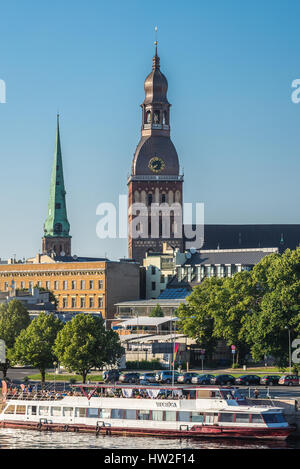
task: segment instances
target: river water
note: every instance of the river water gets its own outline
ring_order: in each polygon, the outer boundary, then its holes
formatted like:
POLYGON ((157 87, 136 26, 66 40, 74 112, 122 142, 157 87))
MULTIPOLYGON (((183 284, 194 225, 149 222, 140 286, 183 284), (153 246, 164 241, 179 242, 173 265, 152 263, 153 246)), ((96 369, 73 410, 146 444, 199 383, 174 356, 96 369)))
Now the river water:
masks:
POLYGON ((300 449, 300 441, 257 441, 230 440, 212 439, 185 439, 171 438, 165 439, 137 437, 107 436, 101 435, 97 436, 92 434, 58 433, 42 432, 26 430, 4 429, 0 429, 0 449, 108 449, 123 450, 134 449, 167 449, 165 450, 205 449, 300 449))

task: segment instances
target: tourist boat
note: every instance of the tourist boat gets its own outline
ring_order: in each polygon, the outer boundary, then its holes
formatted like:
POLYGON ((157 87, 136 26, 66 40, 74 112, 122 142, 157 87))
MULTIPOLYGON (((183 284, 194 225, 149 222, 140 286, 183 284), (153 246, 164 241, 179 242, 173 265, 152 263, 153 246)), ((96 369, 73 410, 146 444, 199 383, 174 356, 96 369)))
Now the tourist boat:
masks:
POLYGON ((90 432, 107 435, 119 435, 171 437, 215 437, 269 439, 286 439, 294 429, 286 422, 281 408, 269 406, 252 405, 240 396, 238 389, 233 387, 205 386, 170 386, 110 385, 99 384, 95 385, 80 385, 72 387, 74 391, 67 395, 41 392, 36 394, 24 390, 18 395, 12 395, 4 390, 4 402, 0 417, 0 427, 44 430, 49 431, 90 432))

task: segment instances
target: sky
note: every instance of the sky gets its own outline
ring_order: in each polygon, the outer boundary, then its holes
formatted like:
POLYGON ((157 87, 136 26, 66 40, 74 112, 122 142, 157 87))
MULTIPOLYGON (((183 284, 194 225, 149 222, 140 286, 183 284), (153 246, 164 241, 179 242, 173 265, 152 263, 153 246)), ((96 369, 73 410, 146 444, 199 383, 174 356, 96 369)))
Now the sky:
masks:
POLYGON ((19 258, 34 256, 41 248, 44 221, 46 217, 55 139, 56 115, 59 111, 68 214, 71 229, 73 254, 84 256, 107 256, 113 259, 127 256, 127 239, 98 239, 96 232, 98 204, 105 202, 118 203, 119 194, 127 194, 127 180, 134 152, 140 138, 141 118, 140 104, 144 101, 144 81, 151 69, 154 46, 154 26, 158 26, 158 50, 161 61, 161 69, 169 81, 168 98, 171 103, 171 137, 176 147, 185 176, 184 202, 205 203, 205 223, 299 223, 300 169, 300 105, 291 101, 293 79, 300 79, 299 0, 267 0, 171 0, 144 2, 133 0, 88 0, 84 1, 74 0, 12 0, 1 3, 0 42, 0 79, 6 83, 6 103, 0 104, 1 212, 0 257, 6 259, 15 256, 19 258))

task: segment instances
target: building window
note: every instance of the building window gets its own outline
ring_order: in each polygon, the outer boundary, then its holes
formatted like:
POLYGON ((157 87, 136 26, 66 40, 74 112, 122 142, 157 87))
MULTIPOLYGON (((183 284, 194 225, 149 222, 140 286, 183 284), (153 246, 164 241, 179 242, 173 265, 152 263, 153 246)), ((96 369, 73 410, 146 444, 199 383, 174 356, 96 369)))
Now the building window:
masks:
POLYGON ((63 308, 67 308, 68 306, 68 298, 67 297, 63 297, 62 301, 63 303, 63 308))
POLYGON ((41 288, 42 287, 42 283, 43 282, 39 281, 37 283, 38 288, 41 288))
POLYGON ((161 275, 160 279, 160 283, 165 283, 165 279, 164 275, 161 275))
POLYGON ((94 282, 95 281, 91 280, 89 282, 89 289, 92 289, 90 290, 94 289, 94 282))
POLYGON ((103 297, 98 297, 98 307, 101 308, 103 307, 103 297))
POLYGON ((148 205, 150 206, 152 203, 153 199, 153 195, 151 193, 149 194, 148 195, 148 205))
POLYGON ((89 308, 93 308, 94 306, 94 298, 93 297, 89 297, 89 308))
POLYGON ((76 281, 72 280, 71 285, 71 287, 73 290, 76 289, 76 281))
POLYGON ((80 281, 80 286, 81 290, 84 290, 85 288, 85 281, 83 280, 80 281))
POLYGON ((68 287, 67 282, 68 281, 63 281, 63 289, 66 290, 67 290, 68 287))
POLYGON ((54 281, 54 290, 58 290, 59 288, 59 282, 58 281, 54 281))
POLYGON ((32 289, 33 287, 33 282, 29 282, 29 289, 32 289))
POLYGON ((4 285, 4 290, 7 291, 8 291, 8 282, 5 282, 4 285))
POLYGON ((82 297, 80 299, 80 306, 81 308, 85 308, 85 299, 86 298, 82 297))
POLYGON ((103 280, 98 280, 98 289, 101 290, 103 289, 103 280))
POLYGON ((156 282, 152 282, 152 291, 155 290, 156 290, 156 282))
POLYGON ((166 194, 163 193, 162 196, 162 200, 161 198, 162 203, 166 203, 166 194))
POLYGON ((156 267, 155 266, 151 266, 151 274, 154 275, 156 274, 156 267))
POLYGON ((23 289, 25 288, 25 283, 23 282, 20 283, 20 288, 23 289))
POLYGON ((76 297, 72 297, 71 300, 71 302, 72 308, 76 308, 76 297))
POLYGON ((50 290, 50 281, 46 281, 46 289, 50 290))

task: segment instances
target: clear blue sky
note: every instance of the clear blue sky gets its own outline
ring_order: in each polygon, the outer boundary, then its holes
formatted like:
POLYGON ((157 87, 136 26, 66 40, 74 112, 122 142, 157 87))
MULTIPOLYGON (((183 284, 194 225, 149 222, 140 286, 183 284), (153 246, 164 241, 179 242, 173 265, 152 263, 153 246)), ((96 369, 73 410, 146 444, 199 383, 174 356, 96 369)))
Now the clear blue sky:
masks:
POLYGON ((159 52, 162 70, 169 80, 169 100, 172 104, 171 116, 172 138, 185 171, 184 197, 187 202, 205 202, 205 223, 300 223, 299 203, 300 145, 300 106, 291 102, 291 82, 300 76, 300 51, 299 30, 300 2, 296 0, 204 0, 126 1, 78 0, 11 0, 1 4, 0 51, 0 79, 5 80, 7 88, 7 104, 0 104, 1 209, 0 258, 33 256, 40 248, 46 214, 55 136, 56 112, 61 113, 61 131, 68 212, 73 240, 73 253, 79 255, 107 256, 115 258, 127 255, 127 240, 101 240, 96 237, 96 207, 101 202, 117 202, 119 194, 127 194, 126 182, 134 152, 140 136, 141 114, 140 105, 144 98, 143 81, 151 69, 155 24, 159 27, 159 52))

